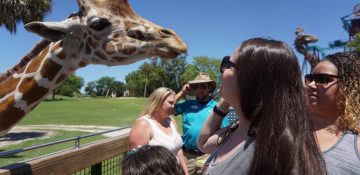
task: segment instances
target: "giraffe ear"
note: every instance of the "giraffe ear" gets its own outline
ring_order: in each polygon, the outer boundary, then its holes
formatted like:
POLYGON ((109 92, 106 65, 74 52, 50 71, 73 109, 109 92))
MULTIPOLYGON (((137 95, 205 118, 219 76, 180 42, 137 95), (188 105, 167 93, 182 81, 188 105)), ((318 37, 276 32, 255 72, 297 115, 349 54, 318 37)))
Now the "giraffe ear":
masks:
POLYGON ((31 22, 25 25, 25 29, 31 32, 35 33, 39 35, 45 39, 49 41, 54 42, 58 41, 62 39, 67 36, 68 31, 68 27, 66 27, 65 22, 31 22))

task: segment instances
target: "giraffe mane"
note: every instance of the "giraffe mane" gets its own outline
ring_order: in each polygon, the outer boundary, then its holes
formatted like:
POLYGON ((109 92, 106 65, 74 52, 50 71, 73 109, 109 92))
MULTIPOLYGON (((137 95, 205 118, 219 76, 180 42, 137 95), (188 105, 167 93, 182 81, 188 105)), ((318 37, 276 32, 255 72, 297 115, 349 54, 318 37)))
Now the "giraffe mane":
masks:
POLYGON ((50 43, 51 42, 44 39, 39 42, 31 49, 29 53, 28 53, 22 58, 20 62, 10 69, 5 72, 6 73, 0 74, 0 83, 6 80, 15 72, 19 70, 25 66, 25 65, 37 55, 45 48, 50 44, 50 43))

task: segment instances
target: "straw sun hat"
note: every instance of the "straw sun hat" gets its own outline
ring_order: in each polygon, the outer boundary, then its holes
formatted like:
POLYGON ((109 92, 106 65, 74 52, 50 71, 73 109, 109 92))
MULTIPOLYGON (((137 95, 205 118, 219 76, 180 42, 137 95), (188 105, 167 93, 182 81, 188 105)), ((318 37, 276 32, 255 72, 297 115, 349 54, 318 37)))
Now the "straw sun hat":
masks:
POLYGON ((216 87, 216 83, 215 81, 210 79, 210 76, 206 73, 200 72, 198 76, 196 76, 194 80, 187 82, 190 84, 194 84, 209 83, 211 86, 211 88, 210 92, 213 92, 214 91, 216 87))

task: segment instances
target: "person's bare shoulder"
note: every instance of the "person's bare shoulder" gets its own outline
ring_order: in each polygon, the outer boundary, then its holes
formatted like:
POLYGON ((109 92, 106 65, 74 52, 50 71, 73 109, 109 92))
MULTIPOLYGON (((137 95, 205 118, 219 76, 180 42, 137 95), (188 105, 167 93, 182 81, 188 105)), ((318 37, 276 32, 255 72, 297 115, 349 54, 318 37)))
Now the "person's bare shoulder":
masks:
POLYGON ((133 128, 133 130, 137 130, 135 131, 140 133, 138 134, 144 134, 152 136, 152 131, 149 123, 146 119, 142 118, 138 118, 135 122, 133 128))
POLYGON ((144 128, 142 127, 149 128, 149 124, 148 121, 142 118, 138 118, 138 120, 137 118, 134 124, 134 128, 136 126, 137 127, 144 128))
POLYGON ((149 124, 145 119, 140 118, 136 120, 130 132, 130 133, 129 139, 130 147, 135 147, 138 145, 144 145, 148 143, 152 136, 152 131, 149 124))

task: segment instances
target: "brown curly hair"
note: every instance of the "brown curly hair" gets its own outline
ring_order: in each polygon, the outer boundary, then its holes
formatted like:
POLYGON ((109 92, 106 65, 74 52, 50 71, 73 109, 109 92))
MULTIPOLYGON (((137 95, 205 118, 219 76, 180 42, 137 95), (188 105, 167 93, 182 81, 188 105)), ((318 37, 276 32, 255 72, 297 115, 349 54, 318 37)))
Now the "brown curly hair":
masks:
POLYGON ((360 130, 359 124, 360 120, 360 55, 357 53, 346 53, 340 52, 330 55, 326 56, 325 60, 329 61, 337 67, 338 71, 338 76, 340 76, 339 86, 339 91, 342 96, 342 100, 337 101, 337 104, 340 109, 345 109, 341 116, 339 116, 337 120, 336 125, 338 131, 342 131, 345 129, 349 129, 353 131, 359 132, 360 130))

